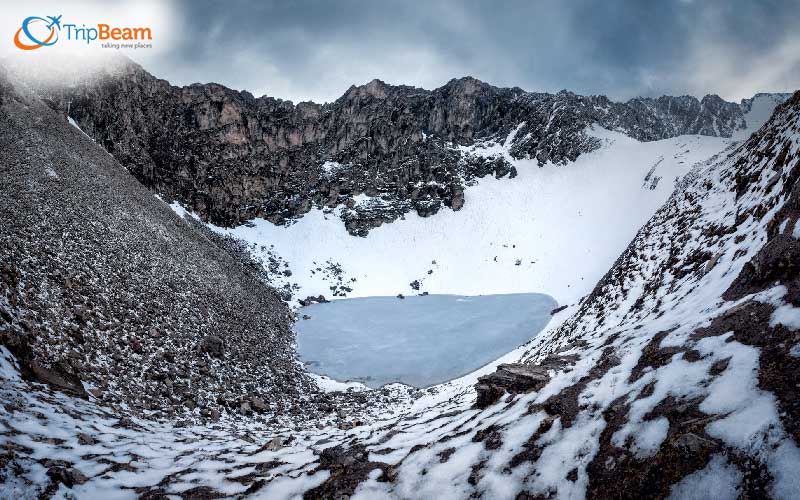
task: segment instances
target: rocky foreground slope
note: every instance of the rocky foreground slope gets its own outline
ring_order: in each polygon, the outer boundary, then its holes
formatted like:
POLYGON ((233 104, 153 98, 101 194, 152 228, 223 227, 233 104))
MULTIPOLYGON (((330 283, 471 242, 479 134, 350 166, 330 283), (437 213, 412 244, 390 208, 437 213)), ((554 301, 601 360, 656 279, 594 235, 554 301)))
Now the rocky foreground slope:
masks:
POLYGON ((510 145, 511 157, 563 164, 600 146, 598 140, 586 134, 585 128, 593 123, 622 132, 638 140, 649 141, 689 134, 726 137, 747 126, 744 115, 750 110, 751 99, 740 104, 727 102, 715 95, 631 99, 625 103, 613 102, 604 96, 581 96, 565 91, 555 94, 527 92, 517 88, 498 88, 472 78, 455 79, 435 90, 389 85, 377 80, 350 89, 336 101, 322 105, 309 102, 298 103, 236 91, 217 84, 196 84, 180 88, 156 78, 131 61, 121 60, 92 76, 75 80, 73 86, 42 90, 54 108, 73 117, 80 127, 124 164, 139 181, 169 201, 176 200, 206 220, 221 226, 239 225, 258 216, 280 224, 308 212, 313 207, 348 205, 352 209, 342 214, 349 233, 364 236, 372 228, 412 211, 426 217, 446 206, 458 211, 464 203, 464 188, 480 176, 515 176, 515 169, 503 156, 487 157, 470 154, 457 147, 506 138, 514 130, 510 145), (383 200, 367 208, 354 206, 353 196, 363 193, 383 200))
POLYGON ((795 498, 800 495, 797 374, 800 357, 800 228, 800 91, 777 109, 772 119, 748 140, 693 168, 587 298, 560 314, 569 316, 492 367, 399 400, 397 388, 359 393, 368 409, 338 413, 357 396, 313 394, 313 405, 304 402, 304 377, 291 362, 286 310, 247 264, 232 258, 224 243, 173 213, 133 180, 110 156, 24 89, 1 80, 0 161, 2 168, 2 343, 0 355, 0 497, 206 498, 236 497, 377 498, 578 498, 694 496, 795 498), (134 403, 157 389, 167 402, 186 393, 175 385, 197 391, 193 404, 208 404, 216 395, 221 419, 194 407, 191 418, 157 420, 134 403), (279 418, 279 423, 240 415, 259 405, 251 390, 266 389, 264 415, 279 418), (204 339, 225 331, 222 358, 217 358, 219 343, 204 339), (304 404, 302 415, 292 417, 292 402, 304 404), (232 399, 219 395, 230 379, 232 399), (188 366, 186 379, 178 376, 183 365, 188 366))
POLYGON ((0 75, 0 274, 0 341, 16 355, 26 376, 87 397, 83 384, 97 401, 116 406, 124 405, 134 414, 168 417, 199 409, 205 417, 218 418, 221 412, 256 406, 280 413, 288 412, 310 383, 294 361, 291 314, 275 292, 261 281, 258 269, 232 257, 224 241, 190 220, 182 220, 140 184, 106 152, 32 94, 0 75))

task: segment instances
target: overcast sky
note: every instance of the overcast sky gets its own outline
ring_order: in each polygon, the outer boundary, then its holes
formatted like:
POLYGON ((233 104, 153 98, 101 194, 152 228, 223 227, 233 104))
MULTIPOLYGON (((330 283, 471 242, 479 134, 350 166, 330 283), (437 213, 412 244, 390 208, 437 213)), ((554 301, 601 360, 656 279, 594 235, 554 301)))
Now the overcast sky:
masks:
POLYGON ((470 75, 498 86, 518 86, 531 91, 557 91, 564 88, 583 94, 606 94, 617 100, 642 95, 717 93, 727 99, 740 99, 761 91, 788 91, 800 88, 800 0, 717 1, 645 0, 464 1, 364 0, 294 1, 233 0, 224 2, 188 0, 175 4, 172 48, 151 55, 131 54, 151 72, 176 84, 213 81, 238 89, 293 100, 332 101, 352 85, 379 78, 389 83, 435 88, 455 77, 470 75))

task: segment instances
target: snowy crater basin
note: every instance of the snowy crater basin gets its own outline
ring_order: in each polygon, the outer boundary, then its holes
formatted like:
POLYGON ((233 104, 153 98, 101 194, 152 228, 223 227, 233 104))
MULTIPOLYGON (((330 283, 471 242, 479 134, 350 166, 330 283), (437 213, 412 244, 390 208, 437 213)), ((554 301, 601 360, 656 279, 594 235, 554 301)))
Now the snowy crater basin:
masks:
POLYGON ((548 295, 537 292, 478 296, 443 295, 410 296, 403 299, 395 297, 371 297, 347 299, 306 306, 299 311, 300 318, 295 324, 299 356, 311 372, 327 376, 340 381, 360 381, 374 389, 390 383, 398 382, 421 388, 457 378, 493 361, 534 337, 547 325, 558 302, 548 295))

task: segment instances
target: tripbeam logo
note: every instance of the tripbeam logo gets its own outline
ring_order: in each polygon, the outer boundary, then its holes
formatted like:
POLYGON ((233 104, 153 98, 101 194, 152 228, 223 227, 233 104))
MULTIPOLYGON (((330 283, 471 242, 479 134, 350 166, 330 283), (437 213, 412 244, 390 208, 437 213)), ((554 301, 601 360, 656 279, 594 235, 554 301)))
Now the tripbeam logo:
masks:
POLYGON ((16 47, 22 50, 33 50, 48 46, 54 45, 58 40, 58 34, 61 28, 61 15, 57 16, 47 16, 47 19, 36 16, 31 16, 24 19, 21 26, 17 31, 14 37, 14 42, 16 47), (24 35, 25 41, 21 40, 21 35, 24 35), (40 29, 44 26, 44 30, 40 29))
POLYGON ((62 15, 45 17, 31 16, 24 19, 14 36, 14 44, 19 49, 29 51, 55 45, 59 40, 66 41, 79 41, 89 45, 97 40, 108 42, 102 44, 102 48, 134 48, 151 48, 152 44, 142 42, 152 40, 152 30, 148 27, 116 27, 102 23, 92 26, 71 24, 61 24, 62 15), (127 43, 112 43, 120 41, 127 43))

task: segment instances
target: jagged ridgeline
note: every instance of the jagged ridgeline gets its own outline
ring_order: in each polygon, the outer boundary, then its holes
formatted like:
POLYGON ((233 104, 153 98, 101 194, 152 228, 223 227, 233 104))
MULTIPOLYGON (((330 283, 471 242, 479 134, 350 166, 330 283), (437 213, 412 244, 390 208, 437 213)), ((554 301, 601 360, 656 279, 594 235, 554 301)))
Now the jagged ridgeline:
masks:
POLYGON ((599 146, 599 141, 584 132, 593 122, 646 142, 686 134, 728 137, 746 126, 744 118, 751 102, 728 103, 717 96, 638 98, 620 104, 602 96, 581 96, 564 90, 556 94, 527 92, 519 88, 498 88, 469 77, 453 80, 435 90, 389 85, 379 80, 348 89, 343 96, 330 104, 300 103, 235 91, 218 84, 195 84, 179 88, 153 76, 134 63, 127 60, 75 85, 49 92, 48 101, 55 109, 69 112, 82 129, 116 157, 141 183, 169 200, 176 200, 217 226, 234 226, 259 216, 278 223, 303 215, 314 206, 355 208, 341 213, 349 233, 365 236, 370 229, 412 210, 425 217, 447 206, 457 211, 464 205, 464 187, 486 175, 514 177, 515 169, 504 157, 472 154, 467 147, 479 143, 508 140, 513 158, 533 158, 540 164, 564 164, 599 146), (362 193, 382 200, 367 207, 354 207, 352 197, 362 193))

